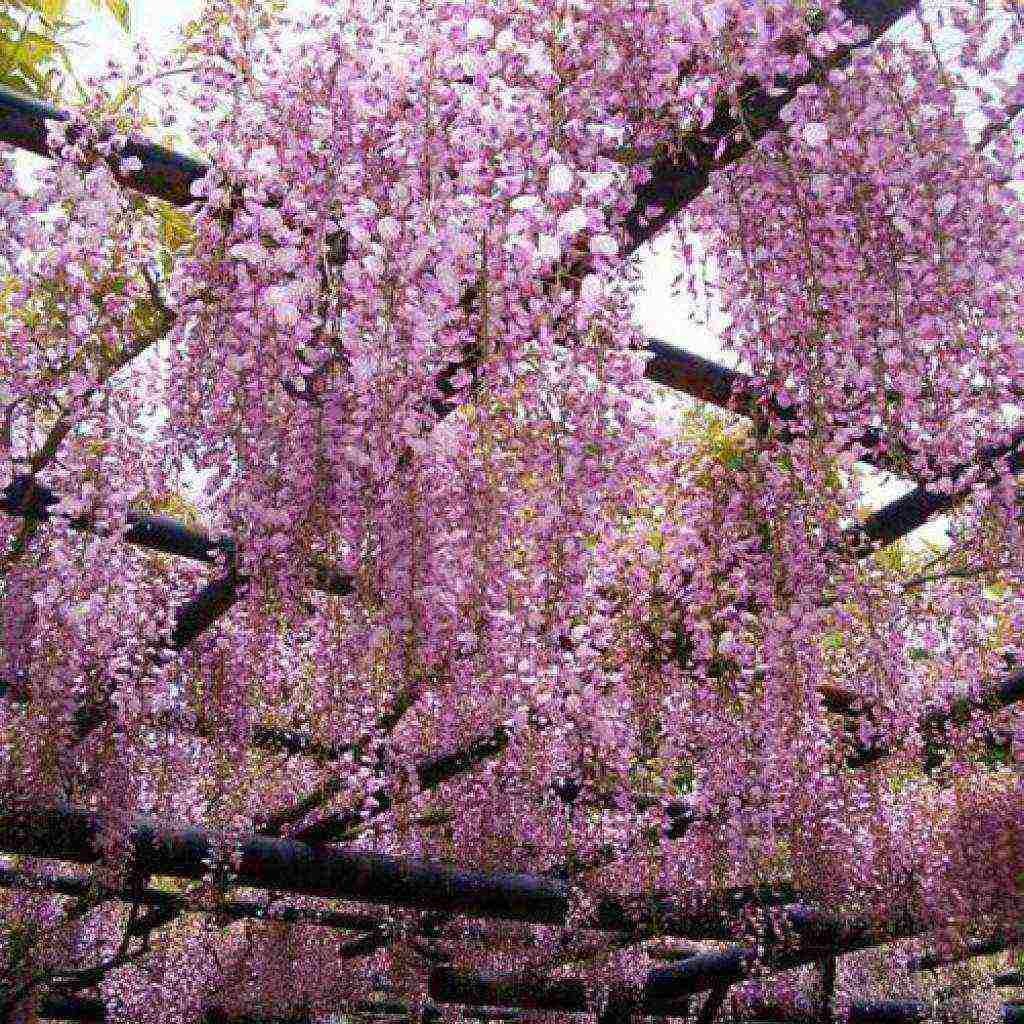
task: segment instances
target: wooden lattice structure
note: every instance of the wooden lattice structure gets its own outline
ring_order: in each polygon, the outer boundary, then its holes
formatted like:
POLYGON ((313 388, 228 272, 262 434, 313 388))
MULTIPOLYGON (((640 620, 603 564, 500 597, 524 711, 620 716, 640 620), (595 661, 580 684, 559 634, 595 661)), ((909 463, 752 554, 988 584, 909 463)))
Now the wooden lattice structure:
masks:
MULTIPOLYGON (((345 785, 340 775, 292 806, 273 811, 240 845, 230 884, 272 892, 431 912, 436 934, 468 917, 556 925, 564 922, 572 904, 571 885, 550 875, 478 872, 437 863, 359 852, 332 843, 348 832, 359 814, 318 813, 345 785)), ((464 1006, 466 1019, 518 1020, 525 1011, 598 1013, 608 1022, 633 1016, 682 1017, 695 1013, 698 1024, 710 1024, 731 986, 750 975, 751 950, 737 945, 710 952, 688 947, 672 950, 638 990, 623 987, 598 1006, 582 981, 466 972, 438 963, 430 976, 429 1001, 422 1005, 395 999, 345 1009, 368 1020, 436 1016, 433 1003, 464 1006)), ((692 941, 730 941, 735 916, 751 905, 775 908, 780 934, 770 937, 762 962, 771 971, 820 964, 825 994, 835 982, 835 957, 925 933, 930 925, 897 909, 884 925, 833 914, 803 903, 787 886, 765 887, 679 896, 601 893, 588 926, 636 943, 654 935, 692 941)), ((711 172, 742 158, 754 142, 778 125, 780 112, 801 85, 850 60, 844 50, 771 96, 756 89, 743 96, 745 142, 735 143, 736 117, 724 106, 677 163, 657 164, 625 225, 633 250, 649 239, 707 186, 711 172), (651 203, 663 211, 652 221, 643 215, 651 203)), ((166 517, 137 512, 123 524, 123 542, 217 567, 218 574, 197 596, 176 610, 168 644, 153 653, 154 659, 168 659, 214 627, 243 594, 246 581, 233 567, 233 546, 166 517)), ((102 894, 145 910, 132 926, 139 940, 181 914, 210 913, 226 920, 266 919, 351 932, 340 957, 366 956, 392 941, 387 924, 373 913, 236 900, 198 907, 182 896, 142 886, 102 894)), ((0 819, 1 852, 83 864, 99 861, 99 822, 90 812, 70 806, 36 806, 0 819)), ((754 419, 780 418, 780 409, 761 409, 746 376, 663 341, 652 340, 645 375, 650 381, 754 419)), ((200 828, 138 821, 128 843, 139 875, 197 879, 207 873, 219 839, 200 828)), ((965 496, 967 487, 934 490, 923 482, 848 531, 850 553, 860 557, 906 535, 965 496)), ((189 187, 207 173, 207 166, 156 145, 132 142, 122 155, 137 158, 142 168, 121 176, 125 185, 182 207, 194 201, 189 187)), ((0 91, 0 140, 47 157, 47 121, 67 120, 67 113, 34 100, 0 91)), ((428 791, 502 753, 508 740, 500 724, 459 749, 440 750, 416 764, 419 785, 428 791)), ((363 740, 330 748, 308 734, 269 726, 255 729, 252 744, 264 750, 328 761, 362 750, 363 740)), ((30 475, 15 478, 0 494, 0 512, 44 523, 52 519, 60 496, 30 475)), ((916 5, 906 0, 844 0, 844 12, 876 39, 916 5)), ((978 699, 950 708, 948 715, 984 714, 1024 700, 1024 671, 991 680, 978 699)), ((993 447, 952 477, 991 477, 1024 470, 1024 431, 1007 444, 993 447)), ((104 1021, 106 1008, 95 998, 64 990, 45 997, 39 1014, 42 1019, 104 1021)), ((847 1024, 920 1021, 930 1012, 919 1002, 854 1003, 847 1024)), ((82 897, 89 887, 76 877, 1 871, 0 885, 82 897)), ((869 711, 852 692, 832 687, 820 695, 829 710, 854 722, 869 711)), ((341 600, 353 591, 350 579, 336 570, 317 568, 313 586, 341 600)), ((965 948, 961 957, 987 954, 1021 944, 1021 933, 1004 932, 965 948)), ((683 836, 694 815, 681 800, 669 808, 663 828, 669 837, 683 836)), ((363 818, 382 814, 393 797, 383 783, 359 810, 363 818)), ((854 768, 876 761, 891 751, 878 745, 853 749, 848 760, 854 768)), ((77 723, 83 737, 103 721, 104 707, 81 707, 77 723)), ((941 966, 957 956, 937 955, 915 965, 922 970, 941 966)), ((85 517, 68 523, 74 530, 93 532, 97 525, 85 517)), ((7 698, 17 700, 18 679, 1 680, 7 698)), ((996 976, 995 985, 1020 985, 1019 974, 996 976)), ((468 352, 465 363, 446 369, 439 384, 468 364, 474 359, 468 352)), ((1021 1007, 1007 1003, 1005 1020, 1021 1019, 1021 1007)), ((942 716, 932 716, 921 727, 941 732, 942 716)), ((828 997, 813 1021, 831 1020, 828 997)), ((860 438, 869 448, 881 439, 870 431, 860 438)), ((767 1006, 758 1020, 782 1020, 767 1006)), ((211 1009, 208 1024, 226 1019, 211 1009)))

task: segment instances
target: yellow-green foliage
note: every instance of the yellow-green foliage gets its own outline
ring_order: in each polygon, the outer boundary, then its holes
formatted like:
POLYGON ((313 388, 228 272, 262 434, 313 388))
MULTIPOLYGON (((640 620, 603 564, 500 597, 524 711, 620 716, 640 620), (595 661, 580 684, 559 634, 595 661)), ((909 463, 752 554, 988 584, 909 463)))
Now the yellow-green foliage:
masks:
MULTIPOLYGON (((71 71, 70 46, 76 24, 69 15, 69 0, 0 0, 0 85, 47 98, 54 94, 60 71, 71 71)), ((128 0, 89 0, 92 6, 107 12, 121 28, 127 31, 130 17, 128 0)))

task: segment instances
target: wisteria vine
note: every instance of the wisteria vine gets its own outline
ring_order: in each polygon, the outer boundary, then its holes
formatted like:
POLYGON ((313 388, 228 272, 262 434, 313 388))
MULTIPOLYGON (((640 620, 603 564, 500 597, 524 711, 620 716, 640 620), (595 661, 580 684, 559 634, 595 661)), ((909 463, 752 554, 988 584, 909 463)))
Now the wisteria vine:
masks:
POLYGON ((868 920, 907 941, 841 958, 837 973, 774 970, 785 917, 755 902, 722 918, 720 936, 751 950, 751 966, 718 1013, 810 1012, 833 992, 837 1013, 863 993, 928 999, 953 1021, 990 1019, 997 996, 967 984, 947 999, 934 977, 906 971, 911 945, 946 950, 1019 921, 1024 858, 1019 715, 985 697, 1021 656, 1024 507, 1012 462, 1024 376, 1024 227, 1020 190, 1021 12, 986 0, 910 12, 895 31, 866 46, 865 4, 795 0, 448 0, 330 3, 299 19, 258 0, 210 0, 187 36, 187 70, 140 59, 96 87, 93 103, 50 129, 54 161, 28 167, 8 149, 0 161, 3 343, 0 347, 0 484, 30 478, 62 498, 48 518, 0 517, 1 810, 66 803, 99 815, 103 858, 45 886, 30 881, 54 866, 27 856, 6 864, 0 1014, 28 1020, 52 993, 94 990, 112 1020, 202 1021, 204 1014, 337 1014, 389 985, 419 1007, 432 964, 579 977, 597 994, 642 980, 666 940, 653 929, 610 935, 586 927, 601 892, 706 894, 753 886, 783 887, 788 899, 868 920), (475 920, 364 906, 269 893, 266 909, 232 883, 233 843, 257 831, 494 871, 529 870, 571 883, 575 902, 563 926, 475 920), (631 304, 639 286, 635 197, 728 114, 736 120, 713 154, 750 141, 671 222, 679 277, 722 313, 724 343, 751 371, 740 405, 754 420, 655 401, 631 304), (859 532, 871 483, 864 463, 957 497, 945 540, 866 552, 859 532), (132 191, 126 143, 155 124, 185 131, 211 166, 182 211, 132 191), (131 823, 146 816, 211 829, 224 839, 201 880, 148 878, 131 857, 131 823), (123 522, 139 507, 202 523, 213 539, 209 566, 124 545, 123 522), (174 610, 217 579, 227 580, 226 614, 192 644, 175 640, 174 610), (769 132, 748 116, 751 90, 779 96, 804 81, 769 132), (261 741, 273 729, 311 738, 313 757, 261 741), (160 94, 156 119, 123 97, 160 94), (345 587, 310 588, 327 571, 345 587))

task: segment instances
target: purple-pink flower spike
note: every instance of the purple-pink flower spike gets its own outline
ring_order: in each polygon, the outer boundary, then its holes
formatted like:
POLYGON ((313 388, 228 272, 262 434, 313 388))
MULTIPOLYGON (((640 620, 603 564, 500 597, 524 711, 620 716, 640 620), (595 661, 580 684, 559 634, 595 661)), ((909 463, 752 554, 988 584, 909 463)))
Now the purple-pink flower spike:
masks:
POLYGON ((683 1012, 653 990, 688 997, 725 984, 702 1018, 823 1020, 932 1009, 952 1020, 994 1020, 993 964, 910 971, 923 955, 942 965, 1019 946, 1024 793, 1018 772, 1024 514, 1012 441, 1024 386, 1024 230, 1019 129, 1021 21, 994 0, 912 14, 878 38, 902 5, 834 0, 449 0, 325 3, 300 20, 261 0, 210 0, 191 32, 185 73, 141 55, 70 117, 10 140, 57 158, 26 170, 9 148, 0 155, 0 511, 0 854, 0 1016, 29 1021, 56 1010, 130 1021, 324 1020, 384 993, 415 1015, 462 1013, 427 1003, 428 977, 529 979, 538 1013, 683 1012), (645 375, 648 342, 632 319, 637 243, 667 219, 679 281, 724 324, 721 341, 750 372, 713 378, 748 418, 666 405, 645 375), (898 544, 864 558, 862 523, 872 494, 861 457, 949 499, 948 539, 898 544), (163 93, 157 122, 111 106, 126 81, 163 93), (168 128, 187 132, 204 161, 182 162, 148 146, 168 128))

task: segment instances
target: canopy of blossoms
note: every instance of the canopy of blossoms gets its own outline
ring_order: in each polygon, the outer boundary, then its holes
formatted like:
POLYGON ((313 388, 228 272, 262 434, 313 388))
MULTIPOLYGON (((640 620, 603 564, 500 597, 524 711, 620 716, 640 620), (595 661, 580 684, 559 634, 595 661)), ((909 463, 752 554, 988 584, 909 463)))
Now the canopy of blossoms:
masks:
POLYGON ((31 1022, 56 999, 89 996, 112 1021, 196 1022, 355 1013, 376 992, 456 1018, 473 999, 554 1016, 599 1008, 682 1017, 685 995, 712 990, 701 1019, 856 1019, 858 998, 917 1000, 940 1020, 995 1020, 993 964, 920 972, 922 953, 943 964, 1021 944, 1024 790, 1020 779, 1024 546, 1018 420, 1024 381, 1024 222, 1021 197, 1022 9, 982 0, 926 8, 885 0, 446 0, 326 2, 300 21, 259 0, 211 0, 190 31, 185 72, 139 57, 66 121, 48 121, 47 161, 27 165, 7 146, 0 159, 0 488, 7 487, 0 525, 0 848, 4 852, 0 1016, 31 1022), (747 369, 718 379, 720 412, 680 404, 670 416, 633 309, 640 245, 669 230, 679 279, 722 314, 723 341, 747 369), (204 154, 178 189, 140 188, 139 142, 181 129, 204 154), (909 519, 868 517, 869 487, 878 470, 918 485, 909 519), (898 540, 932 510, 949 511, 948 540, 930 547, 898 540), (163 121, 138 114, 140 90, 167 99, 163 121), (664 968, 686 951, 698 966, 664 968))

